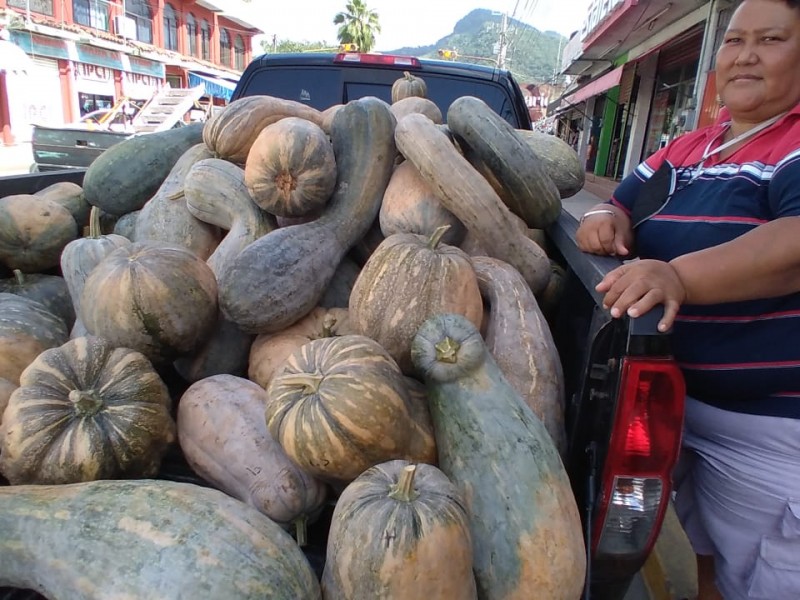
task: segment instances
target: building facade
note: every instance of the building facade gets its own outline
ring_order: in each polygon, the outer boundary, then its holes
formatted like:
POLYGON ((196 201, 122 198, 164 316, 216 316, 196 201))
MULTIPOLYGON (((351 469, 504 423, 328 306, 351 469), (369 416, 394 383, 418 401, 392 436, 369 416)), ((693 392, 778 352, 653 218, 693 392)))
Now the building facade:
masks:
POLYGON ((587 172, 619 180, 629 173, 642 161, 682 133, 713 122, 720 109, 714 78, 714 59, 735 3, 726 0, 593 0, 582 29, 573 35, 562 54, 562 72, 572 77, 573 83, 564 95, 549 108, 557 115, 559 135, 572 143, 585 163, 587 172))
POLYGON ((76 121, 87 113, 112 107, 125 99, 141 105, 163 86, 186 88, 203 85, 208 103, 219 105, 228 100, 241 73, 252 58, 252 38, 262 32, 246 17, 248 8, 232 0, 0 0, 0 128, 4 144, 29 141, 33 124, 56 126, 76 121))

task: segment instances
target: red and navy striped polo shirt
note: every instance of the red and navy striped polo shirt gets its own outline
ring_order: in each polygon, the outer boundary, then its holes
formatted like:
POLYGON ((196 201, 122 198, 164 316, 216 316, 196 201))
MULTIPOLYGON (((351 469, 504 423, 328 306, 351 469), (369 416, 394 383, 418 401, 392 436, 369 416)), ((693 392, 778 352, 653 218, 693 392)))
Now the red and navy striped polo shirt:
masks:
MULTIPOLYGON (((800 105, 775 124, 761 132, 723 161, 717 153, 706 161, 700 173, 690 167, 698 164, 710 142, 719 145, 729 117, 724 109, 716 125, 684 135, 645 161, 619 185, 610 202, 629 212, 641 187, 666 160, 678 169, 677 191, 663 208, 637 228, 637 250, 640 257, 668 261, 680 255, 724 243, 770 220, 800 216, 800 109, 800 105), (694 176, 693 184, 685 185, 694 176)), ((674 325, 674 353, 683 369, 689 395, 724 409, 747 413, 800 418, 800 293, 776 298, 705 306, 684 304, 674 325)))

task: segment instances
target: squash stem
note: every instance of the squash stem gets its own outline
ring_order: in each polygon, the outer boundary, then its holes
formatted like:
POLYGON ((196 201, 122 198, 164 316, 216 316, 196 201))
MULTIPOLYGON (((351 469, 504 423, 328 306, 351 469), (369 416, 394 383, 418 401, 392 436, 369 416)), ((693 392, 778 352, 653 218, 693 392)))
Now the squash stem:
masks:
POLYGON ((324 380, 324 375, 317 373, 299 373, 292 375, 285 375, 279 376, 282 384, 302 387, 304 395, 310 395, 318 393, 321 382, 324 380))
POLYGON ((389 497, 402 502, 410 502, 419 497, 419 493, 414 489, 416 465, 410 464, 403 468, 398 480, 398 483, 392 486, 389 497))
POLYGON ((92 206, 90 210, 89 227, 89 233, 88 237, 94 239, 101 237, 100 213, 100 209, 96 206, 92 206))
POLYGON ((436 360, 440 362, 455 364, 458 358, 458 353, 461 347, 459 343, 448 336, 443 340, 435 345, 434 347, 436 351, 436 360))
POLYGON ((73 404, 78 415, 83 417, 95 415, 103 407, 103 399, 93 390, 71 390, 68 397, 73 404))
POLYGON ((304 514, 293 521, 295 531, 295 536, 298 546, 302 547, 307 544, 307 518, 304 514))
POLYGON ((434 231, 430 237, 427 245, 428 249, 433 250, 437 248, 440 243, 442 238, 447 231, 450 227, 450 225, 442 225, 434 230, 434 231))
POLYGON ((13 272, 16 284, 20 286, 24 285, 26 281, 26 277, 22 271, 18 269, 14 269, 13 272))

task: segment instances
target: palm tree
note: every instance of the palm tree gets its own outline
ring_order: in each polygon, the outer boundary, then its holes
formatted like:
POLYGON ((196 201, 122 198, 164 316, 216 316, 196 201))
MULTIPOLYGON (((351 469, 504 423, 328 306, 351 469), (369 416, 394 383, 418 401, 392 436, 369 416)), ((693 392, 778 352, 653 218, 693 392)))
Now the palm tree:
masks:
POLYGON ((340 26, 337 35, 339 42, 343 44, 348 43, 356 44, 360 52, 370 52, 375 45, 375 34, 381 31, 378 12, 368 9, 364 0, 349 0, 346 5, 345 11, 336 14, 333 23, 340 26))

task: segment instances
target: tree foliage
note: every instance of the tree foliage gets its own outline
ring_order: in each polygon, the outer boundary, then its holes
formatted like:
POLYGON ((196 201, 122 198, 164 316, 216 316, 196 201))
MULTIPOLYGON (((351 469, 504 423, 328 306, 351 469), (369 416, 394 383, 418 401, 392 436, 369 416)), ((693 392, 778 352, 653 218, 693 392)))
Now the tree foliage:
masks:
MULTIPOLYGON (((385 51, 387 52, 427 58, 439 58, 438 49, 456 50, 459 61, 490 65, 496 61, 502 16, 485 9, 475 9, 469 13, 456 24, 452 33, 428 46, 399 48, 385 51)), ((567 40, 557 33, 552 31, 542 32, 527 24, 514 19, 509 19, 508 36, 507 68, 511 70, 519 81, 542 83, 552 81, 560 63, 560 51, 567 40)))
POLYGON ((351 43, 356 44, 360 52, 369 52, 375 47, 375 34, 380 33, 381 29, 377 12, 369 9, 363 0, 349 0, 346 5, 345 11, 337 13, 334 18, 333 23, 339 26, 337 36, 340 43, 351 43))
POLYGON ((268 39, 262 39, 261 42, 262 49, 264 53, 291 53, 314 52, 330 52, 335 51, 338 47, 336 44, 325 41, 309 42, 311 41, 295 41, 287 39, 280 39, 273 43, 273 41, 268 39))

